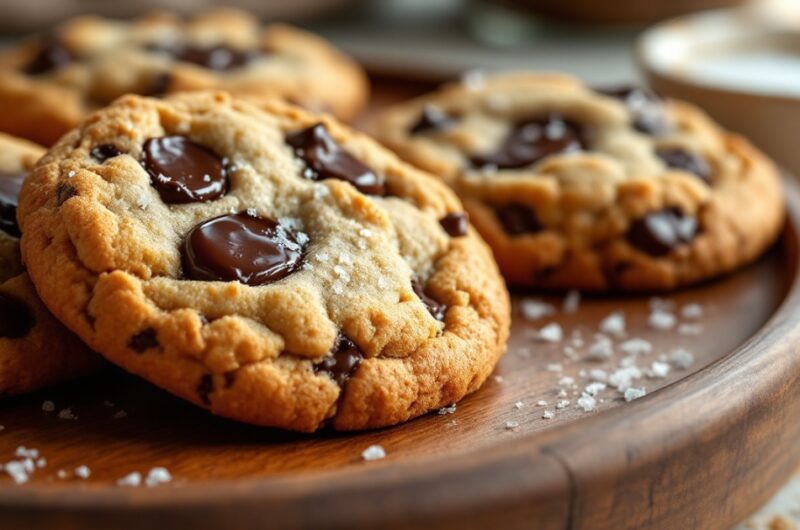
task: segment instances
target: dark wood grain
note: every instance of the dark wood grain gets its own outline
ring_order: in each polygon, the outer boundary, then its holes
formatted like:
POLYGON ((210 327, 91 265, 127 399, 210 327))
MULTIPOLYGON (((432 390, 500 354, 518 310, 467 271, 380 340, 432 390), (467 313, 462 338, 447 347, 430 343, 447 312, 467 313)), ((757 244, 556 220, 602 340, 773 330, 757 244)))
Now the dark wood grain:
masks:
MULTIPOLYGON (((518 316, 519 299, 534 293, 515 293, 515 315, 509 351, 483 389, 459 403, 455 414, 432 414, 397 427, 364 433, 301 435, 251 427, 216 418, 116 370, 60 388, 0 403, 0 463, 12 459, 17 446, 36 447, 48 461, 26 484, 14 485, 8 477, 0 476, 0 528, 60 529, 75 528, 211 527, 336 528, 434 528, 649 529, 726 529, 764 501, 790 474, 800 458, 800 423, 799 347, 800 291, 797 253, 800 199, 795 185, 787 181, 791 219, 778 245, 759 262, 726 278, 666 297, 676 305, 702 302, 704 333, 694 337, 647 327, 648 297, 584 299, 578 311, 530 323, 518 316), (567 332, 581 328, 589 338, 601 319, 617 309, 625 312, 629 337, 645 337, 656 346, 649 360, 676 346, 690 347, 697 360, 688 371, 673 370, 666 379, 643 379, 649 395, 627 404, 612 390, 605 391, 599 411, 586 413, 571 405, 546 421, 536 401, 546 400, 553 409, 561 378, 602 364, 565 357, 562 344, 541 344, 533 336, 546 322, 559 322, 567 332), (130 471, 146 472, 154 466, 168 467, 175 480, 156 488, 122 488, 115 482, 130 471), (385 460, 362 462, 361 451, 375 442, 387 449, 385 460), (43 400, 55 401, 56 411, 69 407, 79 419, 67 421, 41 409, 43 400), (73 469, 87 464, 93 473, 87 481, 72 476, 73 469), (563 364, 563 372, 547 371, 554 362, 563 364), (505 428, 508 421, 519 423, 515 429, 505 428), (114 418, 123 409, 127 417, 114 418)), ((558 305, 561 297, 547 297, 558 305)))

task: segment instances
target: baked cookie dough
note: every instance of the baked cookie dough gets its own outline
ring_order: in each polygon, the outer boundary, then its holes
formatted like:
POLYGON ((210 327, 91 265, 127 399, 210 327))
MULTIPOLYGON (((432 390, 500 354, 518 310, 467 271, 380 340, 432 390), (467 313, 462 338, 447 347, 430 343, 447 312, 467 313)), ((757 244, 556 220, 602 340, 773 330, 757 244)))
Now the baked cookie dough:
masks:
POLYGON ((509 73, 490 77, 479 83, 447 85, 436 92, 386 110, 369 126, 378 139, 412 164, 438 175, 460 195, 475 227, 489 243, 507 281, 512 285, 557 289, 660 291, 673 289, 720 275, 754 260, 775 240, 785 217, 779 173, 771 161, 744 139, 721 129, 697 108, 681 101, 664 100, 644 89, 632 87, 603 90, 591 89, 572 77, 556 74, 509 73))
POLYGON ((154 95, 206 89, 220 89, 252 97, 279 96, 316 110, 330 112, 343 119, 353 118, 365 103, 368 95, 367 81, 360 67, 321 39, 304 31, 281 24, 262 26, 251 15, 232 9, 214 9, 186 19, 166 13, 157 13, 132 21, 121 21, 88 16, 71 19, 47 34, 29 39, 0 53, 0 130, 49 146, 91 112, 128 93, 154 95))
POLYGON ((15 218, 18 192, 24 177, 44 152, 41 147, 0 133, 0 396, 17 395, 86 374, 100 365, 100 358, 94 354, 50 314, 39 299, 20 261, 19 242, 19 230, 15 218))
POLYGON ((509 328, 509 298, 490 250, 468 223, 456 196, 440 181, 403 163, 370 139, 339 125, 336 121, 278 101, 258 107, 223 93, 194 93, 158 99, 127 95, 94 115, 59 141, 37 166, 23 187, 19 211, 24 259, 45 303, 65 324, 110 361, 187 400, 223 416, 255 424, 310 432, 327 424, 344 431, 396 424, 456 401, 480 387, 504 350, 509 328))

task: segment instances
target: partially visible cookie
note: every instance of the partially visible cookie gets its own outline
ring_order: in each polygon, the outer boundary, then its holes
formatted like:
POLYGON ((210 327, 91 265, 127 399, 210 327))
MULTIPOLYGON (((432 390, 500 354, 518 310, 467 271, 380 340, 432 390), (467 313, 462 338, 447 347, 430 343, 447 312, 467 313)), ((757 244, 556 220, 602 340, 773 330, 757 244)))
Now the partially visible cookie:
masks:
POLYGON ((30 39, 0 54, 0 130, 50 145, 92 111, 127 93, 152 95, 217 88, 242 95, 283 97, 312 109, 329 112, 343 119, 352 119, 366 102, 368 90, 365 74, 357 65, 320 38, 299 29, 278 24, 261 27, 255 18, 243 12, 231 9, 216 9, 201 13, 188 20, 165 13, 157 13, 129 22, 86 16, 69 20, 48 34, 30 39))
POLYGON ((387 110, 370 127, 379 140, 415 165, 442 177, 461 197, 474 225, 489 243, 507 281, 515 285, 559 289, 653 291, 674 289, 720 275, 756 259, 775 239, 785 219, 780 177, 772 162, 741 137, 722 130, 697 108, 679 101, 664 100, 642 88, 595 90, 566 75, 513 73, 487 78, 481 83, 447 85, 440 90, 387 110))
POLYGON ((0 396, 20 394, 85 374, 100 364, 100 358, 88 350, 77 337, 65 329, 47 310, 41 302, 21 264, 18 243, 19 231, 15 217, 18 192, 24 177, 44 152, 41 147, 0 133, 0 283, 0 366, 0 396))
POLYGON ((24 259, 46 304, 61 320, 110 361, 214 413, 251 423, 310 432, 329 422, 335 429, 361 429, 395 424, 456 401, 481 386, 504 350, 510 323, 509 298, 489 249, 468 223, 456 196, 436 179, 405 164, 376 143, 334 121, 279 102, 258 107, 226 95, 196 93, 157 99, 127 96, 95 114, 59 142, 38 165, 23 187, 20 208, 24 259))

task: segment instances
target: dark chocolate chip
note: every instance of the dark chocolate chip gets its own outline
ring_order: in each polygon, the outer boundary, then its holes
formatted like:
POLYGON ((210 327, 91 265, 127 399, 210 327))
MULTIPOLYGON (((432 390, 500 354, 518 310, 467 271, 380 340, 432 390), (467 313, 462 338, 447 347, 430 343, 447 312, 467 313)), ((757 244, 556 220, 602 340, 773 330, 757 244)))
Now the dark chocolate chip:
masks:
POLYGON ((34 316, 22 300, 14 296, 4 293, 0 293, 0 337, 3 338, 15 339, 23 337, 32 329, 35 321, 34 316))
POLYGON ((213 376, 210 374, 204 374, 201 378, 196 388, 196 392, 204 405, 209 406, 210 402, 209 394, 214 390, 214 385, 213 376))
POLYGON ((657 156, 670 168, 679 169, 690 173, 696 176, 704 182, 709 183, 710 179, 711 170, 708 164, 704 159, 697 155, 681 148, 661 148, 656 151, 657 156))
POLYGON ((146 350, 158 348, 160 344, 157 337, 157 333, 155 329, 151 327, 148 327, 137 333, 132 336, 131 337, 128 342, 128 347, 138 353, 144 353, 146 350))
POLYGON ((438 107, 431 105, 426 105, 416 123, 410 127, 409 132, 412 135, 443 130, 448 128, 455 124, 456 119, 442 110, 438 107))
POLYGON ((150 84, 144 92, 143 95, 154 97, 159 97, 165 94, 172 80, 172 77, 170 73, 165 72, 156 75, 150 80, 150 84))
POLYGON ((286 143, 295 149, 295 154, 305 162, 307 167, 303 175, 311 180, 340 179, 350 183, 363 193, 373 195, 385 195, 384 181, 372 169, 343 150, 329 134, 323 123, 318 123, 308 128, 286 136, 286 143))
POLYGON ((59 182, 56 188, 56 202, 58 206, 60 206, 69 199, 77 195, 77 190, 73 186, 63 182, 59 182))
POLYGON ((307 236, 300 232, 296 233, 268 218, 259 216, 251 212, 241 212, 236 214, 227 214, 203 222, 195 226, 186 237, 183 246, 183 267, 185 276, 189 279, 211 281, 236 281, 253 286, 274 282, 294 271, 300 265, 307 236))
POLYGON ((198 65, 216 71, 224 71, 239 68, 247 65, 262 54, 256 50, 239 50, 220 44, 209 46, 203 46, 184 43, 172 43, 168 44, 152 43, 146 47, 149 51, 168 54, 178 60, 198 65))
POLYGON ((511 203, 497 207, 495 211, 498 218, 504 227, 507 233, 511 235, 518 235, 538 232, 543 228, 538 220, 534 211, 527 206, 517 203, 511 203))
POLYGON ((43 40, 36 54, 33 58, 24 68, 24 72, 30 75, 38 75, 50 72, 59 69, 73 61, 74 57, 72 53, 57 39, 52 37, 43 40))
POLYGON ((698 223, 695 218, 684 214, 679 208, 670 207, 658 211, 652 212, 634 222, 629 229, 627 236, 628 241, 636 248, 650 255, 658 257, 667 255, 678 246, 692 241, 698 231, 698 223))
POLYGON ((102 144, 96 146, 92 148, 90 152, 90 156, 99 163, 103 163, 109 159, 113 158, 122 154, 122 153, 115 145, 111 144, 102 144))
POLYGON ((0 173, 0 230, 11 236, 19 238, 21 234, 16 219, 16 209, 18 202, 18 197, 25 175, 18 173, 0 173))
POLYGON ((341 388, 352 377, 359 365, 363 359, 363 354, 356 344, 345 336, 340 334, 337 338, 337 342, 330 352, 318 363, 314 365, 314 369, 315 373, 327 373, 341 388))
POLYGON ((227 389, 232 387, 235 382, 236 378, 236 371, 230 371, 223 374, 225 387, 227 389))
POLYGON ((208 149, 182 136, 166 136, 148 139, 143 146, 143 165, 150 175, 152 184, 166 203, 173 204, 208 201, 221 197, 228 189, 227 161, 208 149))
POLYGON ((446 233, 452 237, 458 237, 465 236, 468 230, 469 222, 467 214, 464 212, 453 212, 444 216, 439 222, 446 233))
POLYGON ((425 306, 429 313, 437 320, 443 322, 447 307, 446 305, 438 302, 426 294, 422 285, 417 280, 412 280, 412 288, 417 296, 425 306))
POLYGON ((499 148, 494 152, 473 156, 469 159, 473 167, 482 168, 512 169, 524 167, 535 163, 550 155, 579 151, 585 149, 587 145, 583 128, 574 122, 565 119, 559 114, 553 113, 546 117, 533 119, 517 124, 499 148))
POLYGON ((659 136, 669 132, 670 124, 666 118, 663 108, 662 99, 654 92, 646 88, 634 86, 621 86, 616 88, 596 89, 600 93, 621 100, 631 112, 633 117, 632 125, 637 131, 653 136, 659 136))

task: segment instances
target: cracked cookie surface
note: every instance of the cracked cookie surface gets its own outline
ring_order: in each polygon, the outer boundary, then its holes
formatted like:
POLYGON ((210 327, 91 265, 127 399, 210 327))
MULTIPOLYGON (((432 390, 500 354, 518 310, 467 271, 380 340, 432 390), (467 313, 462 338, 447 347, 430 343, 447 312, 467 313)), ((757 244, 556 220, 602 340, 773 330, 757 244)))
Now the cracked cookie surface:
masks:
POLYGON ((19 216, 23 229, 23 256, 47 306, 69 327, 112 362, 214 413, 251 423, 311 432, 329 422, 335 429, 362 429, 394 424, 454 402, 481 386, 504 350, 509 328, 509 298, 488 247, 465 221, 459 199, 437 179, 405 164, 368 138, 343 127, 332 118, 313 115, 279 101, 256 106, 221 93, 197 93, 158 99, 127 96, 98 112, 65 137, 40 162, 23 188, 19 216))
POLYGON ((465 84, 449 84, 437 91, 389 109, 376 117, 370 127, 376 137, 406 160, 441 177, 460 195, 473 223, 492 248, 506 280, 513 285, 558 289, 660 291, 692 284, 732 270, 757 258, 775 240, 785 217, 779 174, 772 162, 740 136, 724 131, 697 108, 681 101, 664 100, 649 91, 633 87, 595 90, 568 76, 556 74, 507 73, 465 84))
POLYGON ((15 217, 18 193, 24 177, 44 152, 43 147, 0 133, 0 396, 21 394, 86 374, 100 365, 100 358, 91 352, 79 339, 60 324, 43 305, 22 266, 19 249, 19 231, 15 217))
POLYGON ((166 13, 157 13, 128 22, 89 16, 72 19, 55 28, 51 33, 32 38, 0 53, 0 130, 49 145, 78 123, 90 112, 127 93, 152 96, 183 91, 218 89, 254 97, 279 96, 316 110, 328 111, 343 119, 353 118, 367 100, 367 81, 360 67, 320 38, 290 26, 273 24, 261 27, 255 18, 243 12, 231 9, 214 9, 186 19, 166 13))

